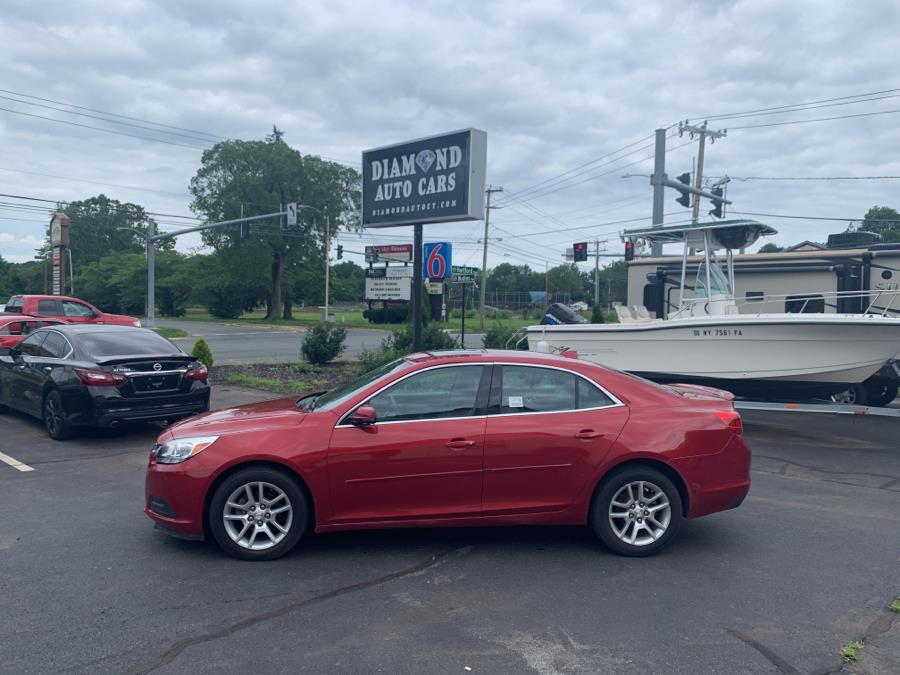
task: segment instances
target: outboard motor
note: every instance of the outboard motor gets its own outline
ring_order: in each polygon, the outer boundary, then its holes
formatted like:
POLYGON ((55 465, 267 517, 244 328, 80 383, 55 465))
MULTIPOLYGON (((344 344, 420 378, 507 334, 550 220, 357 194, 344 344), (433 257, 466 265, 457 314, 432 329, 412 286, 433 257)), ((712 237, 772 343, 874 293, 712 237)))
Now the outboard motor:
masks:
POLYGON ((567 306, 560 303, 552 303, 548 308, 547 312, 541 322, 546 325, 569 324, 587 323, 587 320, 567 306))

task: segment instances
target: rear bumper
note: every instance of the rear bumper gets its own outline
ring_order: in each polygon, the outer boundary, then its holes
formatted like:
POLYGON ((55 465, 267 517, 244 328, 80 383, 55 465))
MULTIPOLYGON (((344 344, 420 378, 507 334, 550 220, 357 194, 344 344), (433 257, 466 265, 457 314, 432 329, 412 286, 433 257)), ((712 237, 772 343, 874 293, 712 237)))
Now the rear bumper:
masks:
POLYGON ((680 459, 672 463, 685 480, 689 494, 688 517, 694 518, 735 508, 741 505, 748 493, 751 485, 750 474, 751 451, 742 436, 734 435, 722 450, 714 454, 680 459))
POLYGON ((137 397, 110 396, 104 392, 95 393, 91 392, 85 395, 83 391, 68 399, 65 406, 68 413, 69 423, 73 425, 106 427, 123 422, 174 420, 209 410, 210 388, 206 386, 184 394, 179 393, 170 395, 154 396, 145 398, 137 397))

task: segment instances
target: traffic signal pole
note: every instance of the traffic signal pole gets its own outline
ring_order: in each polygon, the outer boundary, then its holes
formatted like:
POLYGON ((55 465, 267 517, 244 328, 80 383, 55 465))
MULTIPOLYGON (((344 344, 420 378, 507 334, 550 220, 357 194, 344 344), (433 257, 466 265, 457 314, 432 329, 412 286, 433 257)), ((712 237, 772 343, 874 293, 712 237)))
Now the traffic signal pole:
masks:
POLYGON ((595 239, 595 254, 594 258, 595 262, 594 269, 594 306, 599 306, 599 300, 600 290, 599 283, 599 261, 600 257, 599 252, 599 247, 600 243, 599 239, 595 239))
MULTIPOLYGON (((665 171, 666 137, 667 129, 663 128, 655 130, 655 149, 654 172, 651 176, 653 191, 652 226, 657 227, 662 227, 664 220, 664 206, 665 190, 667 177, 665 171)), ((651 255, 656 256, 662 255, 662 244, 654 241, 651 245, 651 255)))

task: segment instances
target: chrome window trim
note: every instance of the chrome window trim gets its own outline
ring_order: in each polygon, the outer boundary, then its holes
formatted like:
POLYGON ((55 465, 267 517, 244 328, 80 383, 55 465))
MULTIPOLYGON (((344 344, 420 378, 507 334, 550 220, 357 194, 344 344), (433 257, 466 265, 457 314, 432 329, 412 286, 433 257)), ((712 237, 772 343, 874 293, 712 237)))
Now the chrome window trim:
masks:
POLYGON ((473 416, 419 419, 415 420, 399 420, 380 422, 376 420, 375 424, 400 424, 475 419, 485 419, 491 417, 511 417, 531 415, 542 415, 603 410, 621 407, 625 407, 626 404, 604 387, 595 382, 586 376, 573 370, 551 365, 500 361, 442 364, 414 371, 384 386, 345 413, 336 424, 334 428, 354 428, 358 425, 345 424, 344 420, 348 417, 359 407, 365 404, 385 390, 407 378, 417 374, 441 368, 461 366, 516 366, 556 370, 571 374, 581 378, 604 393, 614 403, 604 406, 548 411, 535 411, 516 413, 490 413, 485 415, 473 416))
MULTIPOLYGON (((484 366, 494 365, 490 362, 484 362, 466 363, 440 364, 416 370, 401 377, 385 385, 369 396, 365 398, 362 402, 354 406, 340 418, 335 428, 354 428, 358 425, 348 424, 344 424, 344 420, 351 415, 353 411, 370 401, 384 391, 398 384, 409 377, 434 370, 453 367, 467 366, 469 367, 476 366, 481 367, 483 372, 484 366)), ((451 420, 475 419, 487 416, 463 416, 459 417, 429 418, 417 420, 398 420, 383 422, 378 422, 376 418, 376 424, 392 424, 416 422, 442 421, 451 420)))

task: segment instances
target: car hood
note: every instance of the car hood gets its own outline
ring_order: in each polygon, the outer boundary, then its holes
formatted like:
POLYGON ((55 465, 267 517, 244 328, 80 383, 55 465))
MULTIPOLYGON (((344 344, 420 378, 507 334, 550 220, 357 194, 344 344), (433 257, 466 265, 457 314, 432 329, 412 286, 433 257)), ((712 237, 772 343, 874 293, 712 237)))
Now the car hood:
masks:
POLYGON ((258 429, 272 430, 275 426, 298 426, 309 414, 296 407, 297 396, 293 396, 228 408, 191 417, 168 428, 164 435, 168 438, 181 438, 192 435, 219 435, 237 431, 244 433, 258 429))
POLYGON ((135 322, 140 323, 138 319, 130 316, 113 314, 103 313, 99 320, 106 324, 117 325, 136 326, 135 322))

